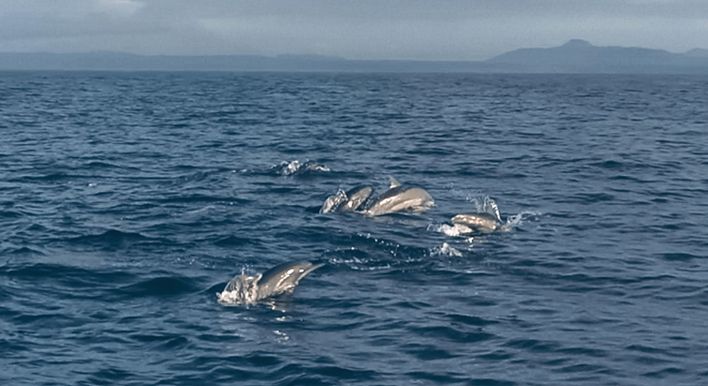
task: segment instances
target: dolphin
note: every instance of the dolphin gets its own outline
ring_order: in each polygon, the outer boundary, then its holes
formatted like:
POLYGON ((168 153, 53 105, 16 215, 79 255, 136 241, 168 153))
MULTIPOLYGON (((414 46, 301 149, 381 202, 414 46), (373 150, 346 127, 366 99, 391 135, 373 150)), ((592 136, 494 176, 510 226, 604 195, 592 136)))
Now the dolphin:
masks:
POLYGON ((463 233, 470 233, 476 231, 484 233, 489 233, 498 229, 502 224, 500 218, 488 213, 474 213, 470 214, 459 214, 451 218, 451 222, 455 225, 466 227, 463 233))
POLYGON ((489 233, 499 229, 502 225, 502 221, 498 207, 495 201, 492 199, 486 198, 484 205, 486 212, 459 214, 451 218, 451 221, 454 225, 468 228, 464 229, 465 233, 470 233, 476 231, 484 233, 489 233))
POLYGON ((389 190, 379 196, 365 209, 363 213, 368 216, 377 216, 406 211, 417 212, 422 212, 434 206, 434 201, 430 194, 423 188, 412 186, 403 186, 395 178, 391 177, 389 190))
POLYGON ((253 304, 264 299, 280 295, 286 293, 292 293, 300 280, 316 269, 324 265, 303 261, 299 262, 289 262, 278 265, 268 270, 263 273, 259 273, 254 276, 244 274, 236 275, 233 279, 229 281, 223 291, 217 294, 218 302, 224 305, 253 304))
POLYGON ((354 212, 365 206, 366 203, 373 193, 374 190, 372 186, 368 185, 361 185, 356 187, 355 187, 346 192, 340 189, 333 195, 328 197, 323 204, 320 210, 320 213, 342 212, 354 212))

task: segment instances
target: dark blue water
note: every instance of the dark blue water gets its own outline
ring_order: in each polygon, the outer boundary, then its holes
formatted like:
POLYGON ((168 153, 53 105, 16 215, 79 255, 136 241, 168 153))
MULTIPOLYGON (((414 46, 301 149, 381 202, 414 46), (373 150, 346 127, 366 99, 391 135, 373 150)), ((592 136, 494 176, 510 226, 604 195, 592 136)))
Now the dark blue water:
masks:
POLYGON ((660 76, 572 76, 160 73, 1 73, 0 88, 0 383, 9 385, 94 384, 402 385, 421 384, 504 385, 700 385, 708 381, 708 78, 660 76), (428 213, 365 218, 354 214, 320 215, 318 206, 334 191, 367 182, 384 191, 388 175, 427 188, 438 205, 428 213), (326 264, 301 282, 294 295, 264 304, 231 308, 218 304, 215 294, 237 272, 257 272, 294 259, 326 264), (454 236, 445 233, 450 216, 469 211, 484 197, 495 198, 510 229, 488 235, 454 236), (316 160, 332 170, 288 175, 281 162, 316 160))

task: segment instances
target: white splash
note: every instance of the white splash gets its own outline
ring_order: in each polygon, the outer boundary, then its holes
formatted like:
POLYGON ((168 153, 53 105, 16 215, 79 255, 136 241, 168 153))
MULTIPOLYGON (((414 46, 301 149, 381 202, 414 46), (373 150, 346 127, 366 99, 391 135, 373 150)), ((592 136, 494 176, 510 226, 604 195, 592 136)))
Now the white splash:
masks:
POLYGON ((276 337, 276 341, 279 343, 287 343, 290 339, 289 335, 285 332, 280 330, 273 330, 273 332, 276 337))
POLYGON ((319 213, 324 214, 330 213, 335 211, 344 203, 348 200, 346 192, 339 187, 337 191, 334 195, 329 196, 325 201, 320 209, 319 213))
POLYGON ((464 235, 472 233, 473 231, 472 229, 464 225, 460 224, 455 224, 451 225, 447 224, 443 224, 437 225, 432 224, 428 226, 428 229, 437 232, 445 234, 446 236, 455 237, 464 235))
POLYGON ((290 176, 301 173, 312 172, 331 172, 331 169, 325 165, 317 162, 308 160, 304 162, 297 160, 291 161, 283 161, 278 165, 273 168, 280 171, 278 172, 283 176, 290 176))
POLYGON ((282 174, 285 175, 291 175, 298 171, 301 167, 301 164, 299 160, 294 160, 283 166, 285 166, 282 170, 282 174))
POLYGON ((532 219, 542 214, 541 212, 527 211, 522 211, 522 212, 507 217, 505 224, 504 222, 498 231, 505 232, 510 232, 515 228, 523 224, 527 220, 532 219))
POLYGON ((217 294, 218 302, 223 305, 230 305, 253 304, 257 302, 258 298, 258 290, 257 283, 260 279, 262 275, 251 276, 243 273, 235 277, 230 281, 227 284, 223 291, 217 294))
POLYGON ((446 242, 442 242, 444 243, 440 246, 433 249, 432 252, 435 255, 443 255, 456 257, 460 257, 462 256, 462 252, 461 252, 457 249, 451 246, 446 242))
POLYGON ((470 201, 474 208, 474 213, 486 213, 490 214, 494 216, 501 222, 501 217, 499 209, 497 204, 495 200, 487 195, 483 196, 472 197, 468 196, 466 200, 470 201))
POLYGON ((257 301, 257 282, 260 278, 261 274, 250 275, 246 272, 251 270, 244 266, 241 271, 241 273, 230 280, 226 285, 223 291, 216 293, 218 302, 223 305, 230 305, 253 304, 257 301))

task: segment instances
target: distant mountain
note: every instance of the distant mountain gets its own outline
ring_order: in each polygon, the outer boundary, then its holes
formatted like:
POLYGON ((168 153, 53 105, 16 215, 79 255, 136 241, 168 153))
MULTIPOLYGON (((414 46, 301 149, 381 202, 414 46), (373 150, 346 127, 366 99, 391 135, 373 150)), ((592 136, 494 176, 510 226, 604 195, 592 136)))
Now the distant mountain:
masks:
POLYGON ((273 57, 269 56, 245 55, 187 56, 169 55, 140 55, 110 52, 92 52, 90 53, 0 53, 0 70, 97 70, 120 71, 300 71, 361 72, 485 72, 498 71, 498 66, 479 62, 461 61, 384 60, 357 60, 315 55, 281 55, 273 57))
POLYGON ((685 55, 692 57, 708 58, 708 49, 695 48, 687 52, 686 53, 685 55))
POLYGON ((505 53, 490 59, 486 62, 517 68, 523 72, 566 73, 708 73, 708 56, 704 56, 706 50, 693 50, 685 54, 677 54, 662 50, 633 47, 619 47, 615 46, 603 47, 595 46, 584 40, 578 39, 573 39, 561 46, 550 48, 524 48, 505 53))
POLYGON ((695 49, 682 54, 671 53, 663 50, 631 47, 599 47, 579 39, 574 39, 561 46, 552 48, 523 48, 508 52, 485 61, 366 60, 358 60, 316 55, 289 55, 269 56, 247 55, 185 56, 175 55, 141 55, 111 52, 67 53, 0 53, 0 70, 53 70, 140 71, 262 71, 361 72, 459 72, 482 73, 681 73, 686 74, 695 73, 708 74, 708 49, 695 49))
POLYGON ((87 53, 0 53, 0 69, 31 70, 170 70, 198 71, 203 70, 230 70, 234 69, 253 70, 276 68, 279 63, 287 62, 287 60, 279 60, 270 57, 250 55, 198 56, 154 55, 138 55, 126 53, 106 52, 91 52, 87 53))

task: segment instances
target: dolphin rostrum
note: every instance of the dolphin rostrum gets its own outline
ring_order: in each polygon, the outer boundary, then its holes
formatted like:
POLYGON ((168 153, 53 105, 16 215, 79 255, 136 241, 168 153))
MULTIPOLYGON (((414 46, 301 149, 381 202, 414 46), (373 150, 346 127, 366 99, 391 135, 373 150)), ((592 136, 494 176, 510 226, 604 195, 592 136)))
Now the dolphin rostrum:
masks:
POLYGON ((415 212, 422 212, 434 206, 434 201, 430 194, 424 189, 419 187, 401 185, 396 179, 391 178, 390 186, 389 190, 378 196, 363 213, 369 216, 378 216, 393 213, 406 211, 415 212))
POLYGON ((316 269, 321 267, 323 264, 315 264, 310 262, 303 261, 299 262, 291 262, 278 265, 262 273, 251 276, 243 273, 230 280, 222 292, 217 294, 219 303, 226 305, 245 304, 253 304, 261 300, 286 293, 292 293, 300 280, 316 269))

